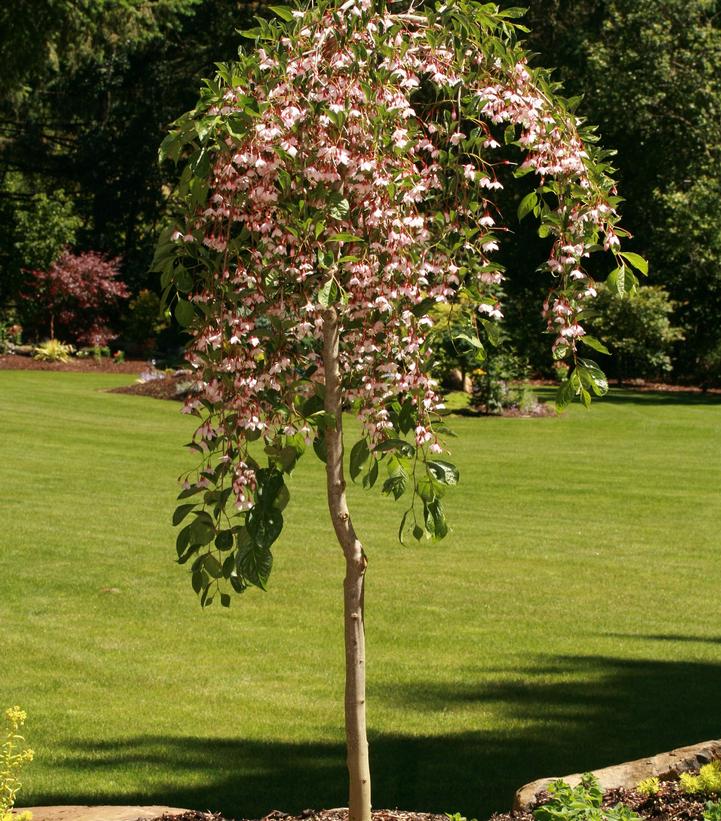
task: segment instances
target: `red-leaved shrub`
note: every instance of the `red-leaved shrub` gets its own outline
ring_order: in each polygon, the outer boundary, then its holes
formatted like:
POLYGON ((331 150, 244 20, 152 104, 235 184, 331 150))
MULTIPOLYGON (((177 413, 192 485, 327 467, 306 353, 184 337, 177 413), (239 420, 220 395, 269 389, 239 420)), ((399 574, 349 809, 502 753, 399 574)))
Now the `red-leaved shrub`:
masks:
POLYGON ((85 252, 76 254, 66 250, 47 271, 31 271, 36 289, 32 297, 43 311, 51 339, 57 335, 66 340, 89 345, 105 345, 117 335, 110 327, 107 312, 114 306, 118 299, 127 298, 130 294, 126 286, 119 278, 119 258, 108 259, 96 252, 85 252))

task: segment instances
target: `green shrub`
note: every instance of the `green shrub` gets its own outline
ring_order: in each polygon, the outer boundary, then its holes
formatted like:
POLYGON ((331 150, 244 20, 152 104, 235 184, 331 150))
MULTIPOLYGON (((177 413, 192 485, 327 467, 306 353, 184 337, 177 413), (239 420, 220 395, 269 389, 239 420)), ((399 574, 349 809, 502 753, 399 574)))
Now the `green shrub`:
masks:
POLYGON ((658 793, 660 789, 660 780, 656 777, 650 777, 641 781, 636 788, 637 792, 644 796, 649 797, 658 793))
POLYGON ((16 706, 6 710, 4 714, 5 726, 0 747, 0 821, 29 821, 31 814, 26 812, 16 816, 11 812, 14 805, 16 796, 21 786, 18 776, 23 766, 33 760, 33 750, 24 747, 25 739, 18 732, 23 725, 27 717, 24 711, 16 706))
POLYGON ((593 306, 594 315, 588 326, 594 335, 602 339, 610 349, 613 357, 609 364, 609 371, 622 380, 630 378, 655 378, 669 372, 672 366, 670 353, 674 343, 684 338, 680 328, 672 326, 670 316, 676 306, 665 289, 655 286, 641 286, 636 293, 622 296, 613 293, 607 288, 600 288, 593 306))
POLYGON ((705 806, 705 809, 703 813, 703 817, 704 821, 721 821, 721 800, 719 801, 708 801, 705 806))
POLYGON ((147 289, 142 289, 129 303, 129 312, 125 320, 123 335, 125 343, 137 353, 148 354, 154 350, 158 335, 170 325, 168 317, 161 312, 160 298, 153 292, 147 289))
POLYGON ((93 357, 98 363, 104 358, 110 357, 111 353, 108 346, 96 344, 97 345, 83 347, 78 350, 76 356, 82 358, 88 358, 93 357))
POLYGON ((512 350, 495 350, 489 352, 482 368, 478 368, 472 372, 472 404, 486 414, 497 415, 510 408, 518 408, 523 412, 536 402, 534 395, 526 383, 529 373, 528 362, 512 350))
POLYGON ((595 776, 586 772, 581 778, 581 783, 574 788, 562 780, 555 781, 548 788, 550 799, 547 803, 535 809, 533 814, 536 821, 634 821, 642 817, 620 802, 613 807, 602 807, 603 793, 595 776))
POLYGON ((67 362, 74 351, 74 346, 64 343, 56 339, 51 339, 34 348, 34 358, 42 361, 57 362, 67 362))
POLYGON ((696 775, 689 773, 682 773, 679 780, 681 789, 684 793, 691 794, 714 794, 721 793, 721 761, 714 761, 710 763, 702 766, 696 775))

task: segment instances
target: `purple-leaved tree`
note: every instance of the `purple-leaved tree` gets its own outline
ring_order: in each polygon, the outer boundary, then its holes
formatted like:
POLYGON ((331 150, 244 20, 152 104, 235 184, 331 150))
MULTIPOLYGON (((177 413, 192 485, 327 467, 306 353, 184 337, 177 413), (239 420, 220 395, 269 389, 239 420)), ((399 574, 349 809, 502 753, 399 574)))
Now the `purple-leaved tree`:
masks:
POLYGON ((190 563, 192 584, 202 604, 230 605, 231 593, 267 584, 289 494, 286 479, 309 445, 326 464, 329 514, 345 558, 346 725, 351 821, 369 821, 371 798, 365 716, 364 582, 367 560, 346 502, 342 410, 351 408, 362 423, 362 435, 349 452, 350 477, 405 502, 398 538, 441 539, 448 531, 441 496, 459 480, 457 468, 445 459, 438 390, 429 372, 433 357, 432 305, 451 302, 461 331, 457 342, 480 352, 495 338, 502 311, 497 298, 504 271, 493 259, 503 230, 494 200, 501 145, 517 147, 516 176, 533 175, 534 189, 520 202, 519 217, 533 212, 549 242, 550 291, 544 307, 555 358, 568 360, 571 370, 558 395, 561 407, 578 395, 585 404, 608 388, 596 363, 581 356, 581 346, 604 349, 583 331, 583 314, 596 289, 584 263, 591 252, 605 248, 617 261, 611 280, 618 289, 629 288, 643 259, 620 251, 614 184, 604 157, 542 71, 530 68, 516 37, 518 10, 458 0, 421 12, 408 3, 324 0, 307 10, 271 7, 278 18, 244 34, 255 46, 208 80, 196 108, 179 119, 161 147, 161 157, 184 162, 178 193, 178 219, 160 238, 155 264, 176 316, 189 332, 188 359, 196 374, 198 391, 184 406, 200 420, 191 444, 199 463, 186 475, 175 517, 179 563, 190 563))

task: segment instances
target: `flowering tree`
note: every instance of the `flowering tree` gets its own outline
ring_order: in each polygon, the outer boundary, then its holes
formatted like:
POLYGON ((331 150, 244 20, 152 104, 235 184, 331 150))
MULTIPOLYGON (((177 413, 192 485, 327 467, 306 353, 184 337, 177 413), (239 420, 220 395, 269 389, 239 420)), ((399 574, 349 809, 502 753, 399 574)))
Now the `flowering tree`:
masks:
POLYGON ((55 338, 56 329, 60 329, 66 338, 92 345, 104 345, 115 336, 109 325, 105 312, 116 303, 118 299, 128 297, 129 293, 124 283, 119 279, 119 259, 108 260, 97 252, 86 252, 75 254, 66 250, 46 271, 35 270, 31 272, 36 289, 33 294, 33 300, 40 304, 45 313, 51 340, 55 338))
POLYGON ((492 196, 503 186, 497 175, 501 144, 519 148, 516 175, 534 174, 535 189, 521 201, 519 216, 533 212, 550 244, 551 288, 544 307, 556 359, 568 359, 572 366, 559 394, 559 405, 606 392, 606 380, 595 362, 580 356, 580 346, 603 347, 584 332, 582 319, 596 288, 583 263, 591 252, 602 248, 616 255, 615 283, 629 283, 641 258, 620 252, 614 186, 602 152, 586 141, 578 122, 542 71, 531 69, 516 37, 518 11, 456 0, 424 13, 369 0, 323 1, 306 11, 272 7, 278 18, 244 34, 257 45, 206 83, 198 107, 179 119, 161 147, 161 157, 185 160, 179 188, 181 213, 159 242, 155 263, 178 319, 192 334, 187 356, 196 373, 198 391, 184 406, 200 420, 190 445, 199 463, 186 476, 173 523, 186 522, 176 538, 179 563, 191 562, 191 582, 203 605, 230 604, 231 592, 266 586, 289 495, 286 479, 309 445, 326 464, 329 513, 345 558, 346 721, 351 820, 366 821, 370 814, 370 781, 365 725, 364 582, 367 560, 346 504, 342 409, 352 407, 362 423, 362 436, 350 449, 349 474, 371 488, 383 473, 382 492, 405 501, 398 537, 441 539, 448 533, 441 497, 458 479, 458 470, 444 459, 439 395, 428 371, 433 355, 432 305, 451 302, 463 327, 458 340, 479 351, 496 336, 502 268, 492 259, 503 230, 492 196))

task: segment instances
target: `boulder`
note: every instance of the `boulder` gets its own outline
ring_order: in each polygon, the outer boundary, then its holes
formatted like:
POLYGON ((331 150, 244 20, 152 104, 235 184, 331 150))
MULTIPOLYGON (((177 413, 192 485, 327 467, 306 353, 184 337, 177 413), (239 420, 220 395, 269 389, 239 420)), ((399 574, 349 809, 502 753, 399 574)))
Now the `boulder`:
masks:
MULTIPOLYGON (((634 789, 642 780, 655 776, 662 780, 673 779, 683 772, 698 770, 703 765, 715 760, 721 760, 721 740, 711 740, 656 755, 592 771, 604 791, 614 788, 634 789)), ((534 781, 520 788, 515 794, 513 810, 527 810, 534 802, 537 795, 548 787, 552 782, 561 778, 571 786, 575 786, 580 783, 581 773, 575 773, 570 775, 545 778, 534 781)))

